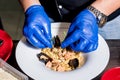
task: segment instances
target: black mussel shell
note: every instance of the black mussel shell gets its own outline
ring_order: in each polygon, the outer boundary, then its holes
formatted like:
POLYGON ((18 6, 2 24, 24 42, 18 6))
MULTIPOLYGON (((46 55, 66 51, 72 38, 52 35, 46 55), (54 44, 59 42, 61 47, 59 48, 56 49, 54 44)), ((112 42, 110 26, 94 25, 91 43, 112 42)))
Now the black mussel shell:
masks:
POLYGON ((48 61, 52 61, 52 58, 50 57, 46 54, 42 52, 38 54, 37 55, 38 59, 44 63, 46 64, 48 61), (42 58, 43 55, 45 58, 42 58))
POLYGON ((76 58, 72 59, 71 59, 68 64, 70 64, 68 65, 75 69, 76 68, 79 66, 79 60, 76 58))
POLYGON ((70 46, 67 46, 66 49, 68 51, 73 51, 70 46))
POLYGON ((58 36, 57 34, 54 38, 54 47, 60 47, 61 46, 61 42, 59 37, 58 36))

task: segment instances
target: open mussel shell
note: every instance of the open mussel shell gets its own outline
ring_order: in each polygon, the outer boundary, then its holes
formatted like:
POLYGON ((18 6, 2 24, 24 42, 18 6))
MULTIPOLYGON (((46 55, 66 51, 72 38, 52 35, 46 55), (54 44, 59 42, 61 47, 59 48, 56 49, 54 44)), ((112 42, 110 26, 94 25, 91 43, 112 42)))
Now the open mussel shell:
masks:
POLYGON ((70 46, 67 46, 66 49, 68 51, 73 51, 70 46))
POLYGON ((42 52, 38 54, 37 55, 38 59, 42 62, 46 64, 48 61, 52 61, 52 58, 50 57, 46 54, 42 52))
POLYGON ((57 34, 56 37, 55 35, 53 40, 54 44, 54 47, 60 47, 61 46, 61 42, 59 37, 58 36, 57 34))
POLYGON ((68 64, 70 64, 68 65, 75 69, 79 66, 79 60, 76 58, 72 59, 71 59, 68 64))

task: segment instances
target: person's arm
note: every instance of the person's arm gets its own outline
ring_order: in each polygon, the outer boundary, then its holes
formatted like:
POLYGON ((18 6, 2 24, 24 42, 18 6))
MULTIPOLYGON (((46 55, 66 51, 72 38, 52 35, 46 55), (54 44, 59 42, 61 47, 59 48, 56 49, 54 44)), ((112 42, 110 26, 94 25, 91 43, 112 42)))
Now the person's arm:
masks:
POLYGON ((24 13, 30 6, 35 5, 41 5, 39 1, 40 0, 19 0, 19 3, 20 1, 22 8, 23 6, 24 13))
POLYGON ((109 15, 119 8, 120 8, 120 0, 97 0, 91 5, 93 6, 97 9, 103 13, 108 16, 109 15))

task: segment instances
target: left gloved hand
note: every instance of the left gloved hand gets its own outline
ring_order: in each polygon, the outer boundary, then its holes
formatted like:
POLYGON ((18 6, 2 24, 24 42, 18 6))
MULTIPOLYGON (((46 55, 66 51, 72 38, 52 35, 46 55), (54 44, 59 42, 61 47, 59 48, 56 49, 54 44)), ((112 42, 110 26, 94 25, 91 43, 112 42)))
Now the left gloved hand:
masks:
POLYGON ((78 51, 86 52, 90 52, 96 50, 98 46, 98 26, 96 17, 87 9, 85 9, 85 10, 78 14, 71 24, 66 37, 64 41, 62 42, 61 47, 64 48, 68 46, 72 47, 70 48, 73 49, 75 51, 80 52, 78 51))
POLYGON ((23 31, 24 35, 30 43, 34 46, 38 48, 45 48, 47 47, 52 48, 51 39, 51 35, 52 37, 51 32, 51 24, 49 18, 44 9, 41 5, 33 5, 29 7, 25 13, 25 21, 23 31))

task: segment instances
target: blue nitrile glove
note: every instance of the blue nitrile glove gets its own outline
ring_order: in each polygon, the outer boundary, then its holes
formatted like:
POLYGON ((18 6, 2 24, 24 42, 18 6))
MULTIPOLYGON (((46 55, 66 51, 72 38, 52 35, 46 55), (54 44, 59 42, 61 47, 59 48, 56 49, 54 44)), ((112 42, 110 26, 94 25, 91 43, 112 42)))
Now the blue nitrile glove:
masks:
POLYGON ((25 21, 23 31, 24 36, 25 36, 30 43, 34 46, 38 48, 42 48, 49 47, 51 48, 52 47, 51 40, 51 25, 48 17, 44 10, 44 8, 40 5, 34 5, 32 6, 31 6, 26 10, 25 15, 25 21))
POLYGON ((98 26, 96 17, 87 9, 85 9, 85 10, 78 14, 75 18, 71 24, 66 37, 64 41, 62 42, 61 47, 64 48, 68 46, 69 46, 75 51, 80 52, 78 51, 86 52, 90 52, 96 50, 98 46, 98 26))

